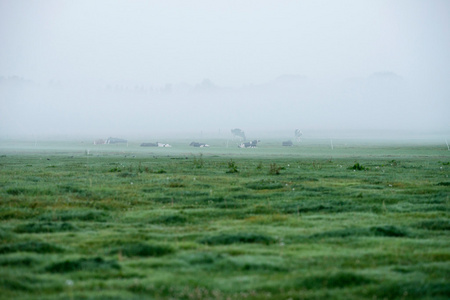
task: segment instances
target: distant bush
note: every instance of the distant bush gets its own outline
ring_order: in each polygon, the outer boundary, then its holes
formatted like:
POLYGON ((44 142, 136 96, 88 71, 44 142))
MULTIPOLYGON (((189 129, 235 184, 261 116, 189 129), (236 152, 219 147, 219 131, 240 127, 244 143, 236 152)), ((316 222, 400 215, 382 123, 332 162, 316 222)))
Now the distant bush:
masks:
POLYGON ((120 265, 115 261, 111 260, 107 261, 100 257, 94 258, 83 258, 75 260, 68 260, 52 264, 47 267, 46 271, 54 273, 63 273, 89 270, 87 271, 100 270, 106 270, 111 269, 120 270, 120 265))
POLYGON ((349 169, 361 171, 362 170, 368 170, 368 168, 366 168, 366 167, 362 165, 357 162, 358 163, 356 163, 351 167, 347 168, 349 169))
POLYGON ((205 238, 199 241, 201 243, 211 245, 226 245, 240 243, 249 243, 272 244, 276 240, 266 235, 259 234, 247 233, 239 233, 237 234, 222 234, 205 238))

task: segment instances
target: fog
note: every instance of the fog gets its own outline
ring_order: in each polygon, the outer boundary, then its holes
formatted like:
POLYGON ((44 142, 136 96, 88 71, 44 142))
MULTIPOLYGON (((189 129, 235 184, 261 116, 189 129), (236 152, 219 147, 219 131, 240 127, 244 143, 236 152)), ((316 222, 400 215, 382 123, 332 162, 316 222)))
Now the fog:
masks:
POLYGON ((368 130, 423 132, 442 132, 448 136, 450 129, 450 1, 442 1, 201 1, 37 1, 1 0, 0 7, 0 138, 59 136, 67 137, 84 136, 104 138, 109 136, 136 137, 172 136, 203 133, 218 137, 230 135, 230 128, 240 128, 255 135, 270 132, 291 135, 296 127, 305 132, 323 131, 368 130))

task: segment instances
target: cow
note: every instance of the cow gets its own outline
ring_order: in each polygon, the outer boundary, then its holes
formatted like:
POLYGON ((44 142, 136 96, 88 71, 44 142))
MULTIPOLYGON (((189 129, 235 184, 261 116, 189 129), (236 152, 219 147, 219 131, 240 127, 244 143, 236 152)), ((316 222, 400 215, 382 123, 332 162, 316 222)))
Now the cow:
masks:
POLYGON ((282 142, 282 146, 293 146, 293 142, 289 140, 290 141, 284 141, 282 142))
POLYGON ((204 147, 209 147, 209 145, 204 143, 195 142, 191 142, 190 145, 190 146, 203 148, 204 147))
POLYGON ((169 144, 166 144, 157 142, 157 146, 160 147, 173 147, 169 144))
POLYGON ((106 144, 106 141, 102 139, 98 139, 94 141, 94 145, 105 144, 106 144))
POLYGON ((106 140, 106 144, 112 144, 123 143, 127 143, 128 141, 124 139, 110 137, 106 140))
POLYGON ((155 142, 157 143, 143 143, 139 146, 144 147, 173 147, 169 144, 161 143, 159 142, 155 142))
POLYGON ((243 143, 237 146, 240 148, 256 148, 258 142, 261 142, 258 140, 252 140, 254 141, 243 143))

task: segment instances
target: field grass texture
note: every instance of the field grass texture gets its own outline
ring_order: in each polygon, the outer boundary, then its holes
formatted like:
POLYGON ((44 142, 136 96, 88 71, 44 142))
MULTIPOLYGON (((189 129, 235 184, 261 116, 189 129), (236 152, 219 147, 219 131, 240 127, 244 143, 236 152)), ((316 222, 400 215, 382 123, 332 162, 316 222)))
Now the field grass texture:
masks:
POLYGON ((332 150, 329 145, 305 144, 287 148, 276 142, 263 144, 253 149, 227 148, 225 142, 211 141, 211 148, 195 149, 184 144, 163 149, 139 147, 137 143, 126 146, 54 142, 35 144, 2 143, 0 155, 0 299, 347 299, 449 299, 450 293, 449 150, 441 145, 381 145, 335 144, 332 150))

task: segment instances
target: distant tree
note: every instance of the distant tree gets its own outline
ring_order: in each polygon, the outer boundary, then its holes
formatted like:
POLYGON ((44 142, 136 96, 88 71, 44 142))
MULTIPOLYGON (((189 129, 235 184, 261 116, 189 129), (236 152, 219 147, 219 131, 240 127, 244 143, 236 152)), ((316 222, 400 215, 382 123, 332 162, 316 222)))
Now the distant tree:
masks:
POLYGON ((246 139, 244 131, 240 130, 242 129, 237 128, 233 129, 232 128, 231 132, 235 138, 236 136, 241 138, 245 141, 246 139))

